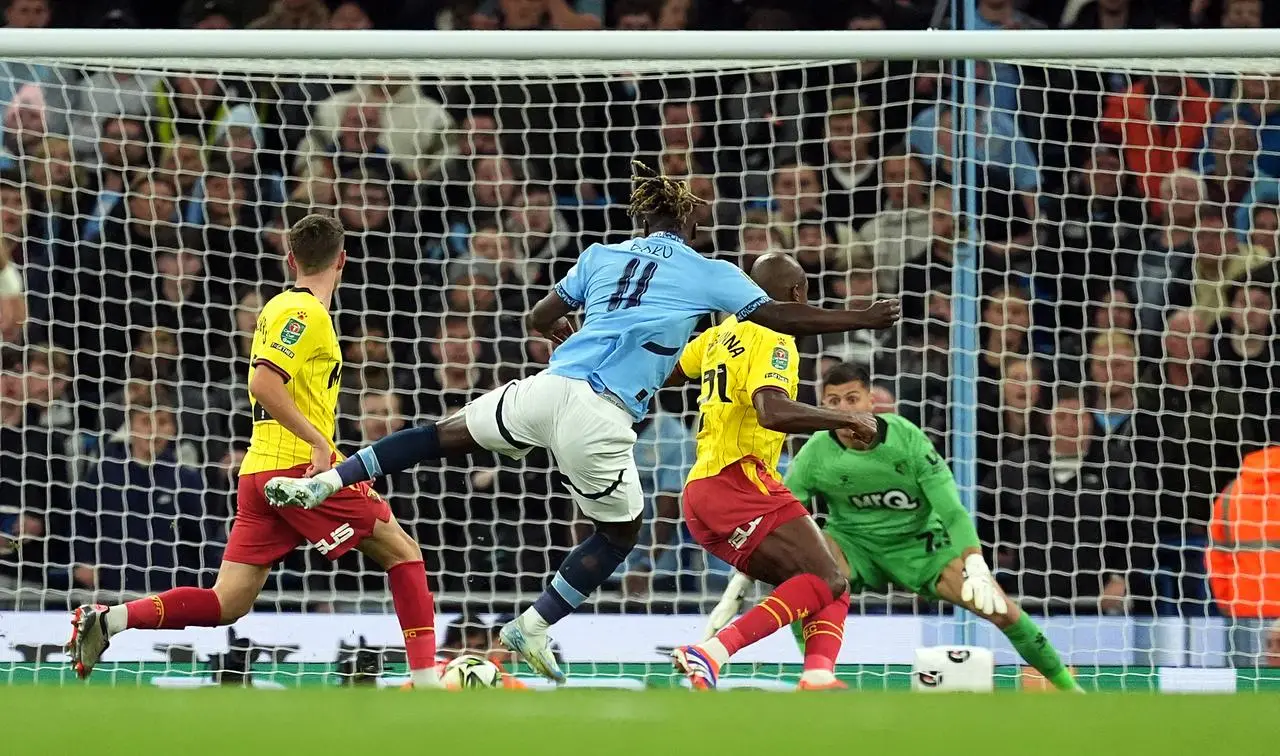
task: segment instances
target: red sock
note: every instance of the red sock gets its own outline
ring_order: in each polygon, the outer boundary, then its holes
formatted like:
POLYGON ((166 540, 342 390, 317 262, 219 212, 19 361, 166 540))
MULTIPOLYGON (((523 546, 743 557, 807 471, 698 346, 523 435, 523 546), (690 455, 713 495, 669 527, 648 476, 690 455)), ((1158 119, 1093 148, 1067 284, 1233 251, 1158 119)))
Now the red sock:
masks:
POLYGON ((181 587, 126 603, 127 628, 158 629, 179 629, 191 626, 215 627, 222 624, 220 600, 214 590, 191 587, 181 587))
POLYGON ((770 635, 779 629, 819 611, 833 601, 832 591, 825 581, 813 574, 807 573, 795 576, 785 581, 756 606, 721 631, 717 636, 729 655, 770 635))
POLYGON ((850 594, 846 592, 815 614, 811 615, 804 620, 802 627, 804 642, 804 669, 832 671, 843 641, 843 631, 850 604, 850 594))
POLYGON ((424 670, 434 668, 436 649, 434 626, 434 608, 433 597, 429 589, 424 563, 420 560, 397 564, 388 570, 388 581, 395 611, 403 632, 409 670, 424 670))

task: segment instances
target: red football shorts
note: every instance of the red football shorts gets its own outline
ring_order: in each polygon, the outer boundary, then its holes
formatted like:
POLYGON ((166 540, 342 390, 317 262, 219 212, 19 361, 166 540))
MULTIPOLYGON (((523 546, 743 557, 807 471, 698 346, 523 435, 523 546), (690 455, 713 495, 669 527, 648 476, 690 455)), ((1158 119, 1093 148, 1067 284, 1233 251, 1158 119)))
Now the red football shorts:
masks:
POLYGON ((753 459, 744 459, 725 468, 714 476, 688 482, 683 493, 683 509, 686 523, 692 535, 708 552, 744 572, 751 555, 768 534, 786 522, 809 515, 808 511, 783 484, 774 478, 763 464, 753 459))
POLYGON ((315 509, 277 508, 270 505, 263 492, 265 484, 273 477, 302 477, 309 465, 302 464, 286 470, 258 472, 240 476, 237 494, 237 512, 224 554, 224 560, 253 565, 273 565, 304 542, 308 542, 329 560, 335 560, 349 551, 372 532, 377 521, 390 521, 392 515, 389 505, 365 482, 340 490, 315 509))

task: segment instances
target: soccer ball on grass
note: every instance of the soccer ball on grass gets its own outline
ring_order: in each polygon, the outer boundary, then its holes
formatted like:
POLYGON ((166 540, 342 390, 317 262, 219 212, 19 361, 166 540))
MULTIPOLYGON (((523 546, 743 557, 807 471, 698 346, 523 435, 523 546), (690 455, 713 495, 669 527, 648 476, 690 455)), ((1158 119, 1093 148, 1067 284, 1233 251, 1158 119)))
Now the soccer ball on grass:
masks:
POLYGON ((444 666, 440 681, 447 690, 458 690, 502 687, 502 672, 494 663, 478 655, 462 655, 450 661, 444 666))

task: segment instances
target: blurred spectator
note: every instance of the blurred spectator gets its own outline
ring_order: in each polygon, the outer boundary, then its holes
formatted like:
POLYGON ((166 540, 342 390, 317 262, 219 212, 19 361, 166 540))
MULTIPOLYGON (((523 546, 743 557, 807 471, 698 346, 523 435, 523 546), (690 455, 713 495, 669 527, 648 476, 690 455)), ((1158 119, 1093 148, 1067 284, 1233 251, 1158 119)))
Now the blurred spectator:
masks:
POLYGON ((1066 29, 1137 29, 1154 28, 1157 24, 1156 9, 1142 2, 1135 3, 1131 0, 1083 0, 1083 2, 1067 3, 1059 27, 1066 29))
MULTIPOLYGON (((65 517, 69 510, 69 493, 66 484, 71 478, 67 463, 68 435, 42 421, 48 410, 51 389, 32 392, 27 388, 65 379, 53 377, 52 372, 60 368, 64 376, 67 368, 65 356, 60 355, 60 363, 56 368, 48 363, 51 353, 33 348, 24 355, 17 351, 0 353, 0 605, 14 606, 7 594, 24 585, 36 591, 59 586, 56 576, 45 571, 50 523, 65 517)), ((58 540, 65 543, 65 531, 58 540)))
MULTIPOLYGON (((796 165, 799 159, 800 125, 807 115, 802 95, 803 75, 801 69, 761 69, 739 74, 726 83, 716 103, 715 117, 719 125, 716 131, 718 169, 740 175, 742 197, 762 197, 770 190, 769 176, 774 171, 776 188, 776 174, 796 165)), ((815 199, 821 208, 820 183, 815 189, 815 199)), ((807 172, 816 173, 814 169, 806 167, 807 172)))
POLYGON ((1136 409, 1138 376, 1138 353, 1136 344, 1130 335, 1120 330, 1113 329, 1095 333, 1089 342, 1087 367, 1089 404, 1093 417, 1093 426, 1100 437, 1119 435, 1129 436, 1132 430, 1131 420, 1136 409))
POLYGON ((353 0, 345 0, 334 5, 328 21, 328 29, 352 31, 357 30, 365 30, 373 28, 373 23, 365 9, 357 2, 353 0))
MULTIPOLYGON (((0 106, 6 106, 21 97, 37 103, 48 113, 47 125, 50 133, 67 134, 66 115, 69 109, 69 85, 79 77, 74 69, 50 65, 46 62, 23 60, 0 61, 0 106)), ((4 11, 5 28, 14 29, 33 29, 48 28, 51 18, 50 0, 7 0, 4 11)))
MULTIPOLYGON (((213 138, 204 156, 211 167, 226 167, 241 180, 246 191, 242 221, 254 228, 261 226, 274 208, 284 201, 284 182, 279 173, 283 166, 280 160, 268 160, 262 157, 263 130, 251 105, 239 104, 229 109, 225 118, 217 124, 213 138)), ((188 223, 201 223, 206 213, 200 205, 204 198, 204 182, 200 180, 191 193, 192 201, 185 218, 188 223)))
POLYGON ((1001 379, 1003 367, 1009 357, 1030 355, 1029 332, 1031 325, 1028 292, 1017 284, 999 284, 988 290, 984 298, 980 334, 980 355, 978 373, 980 380, 985 379, 998 383, 1001 379))
POLYGON ((1218 385, 1238 391, 1244 414, 1263 423, 1266 431, 1264 439, 1267 444, 1280 443, 1280 372, 1280 340, 1277 336, 1277 313, 1274 281, 1252 280, 1232 282, 1227 295, 1226 315, 1215 339, 1212 354, 1218 385))
POLYGON ((1225 208, 1229 217, 1234 217, 1237 211, 1252 193, 1259 155, 1258 128, 1241 118, 1223 114, 1229 112, 1225 107, 1209 128, 1205 148, 1200 154, 1198 168, 1208 183, 1208 200, 1225 208))
POLYGON ((215 414, 205 415, 206 409, 224 409, 206 406, 207 395, 203 385, 185 376, 182 369, 191 367, 191 360, 184 363, 179 335, 173 331, 159 327, 136 331, 134 337, 134 348, 124 372, 111 375, 104 387, 118 387, 101 401, 101 444, 105 445, 128 438, 127 411, 132 404, 161 397, 167 402, 166 406, 175 412, 182 439, 174 442, 174 454, 180 462, 194 467, 217 456, 206 442, 213 441, 218 453, 222 451, 217 440, 226 437, 227 429, 215 414))
POLYGON ((492 386, 485 345, 466 316, 446 315, 438 320, 434 338, 428 343, 429 361, 423 366, 425 370, 421 378, 423 393, 420 407, 422 414, 429 418, 445 418, 492 386))
POLYGON ((1092 608, 1075 600, 1097 601, 1095 612, 1119 613, 1124 611, 1130 572, 1140 569, 1127 545, 1150 543, 1150 533, 1143 535, 1142 526, 1150 524, 1150 516, 1134 498, 1133 460, 1125 455, 1123 445, 1110 445, 1094 434, 1093 421, 1077 388, 1060 388, 1051 413, 1048 440, 1024 447, 1002 462, 983 488, 990 492, 981 510, 994 521, 998 572, 1005 589, 1021 596, 1058 600, 1048 605, 1050 610, 1067 608, 1072 615, 1092 608))
MULTIPOLYGON (((881 129, 878 151, 882 153, 904 139, 906 128, 912 118, 913 84, 918 71, 935 70, 928 64, 922 64, 918 61, 893 61, 861 59, 851 65, 838 67, 833 72, 834 82, 854 95, 860 107, 873 113, 881 129)), ((847 28, 856 31, 879 31, 889 29, 890 24, 883 4, 874 0, 857 0, 846 4, 848 12, 847 28)))
POLYGON ((570 218, 557 208, 555 197, 548 188, 530 183, 524 185, 514 198, 514 204, 504 212, 502 227, 514 237, 530 269, 529 280, 547 285, 559 280, 566 274, 576 256, 585 246, 579 238, 570 218))
POLYGON ((1238 236, 1226 228, 1226 221, 1216 207, 1212 212, 1200 218, 1195 237, 1195 253, 1187 267, 1174 270, 1173 279, 1166 293, 1168 306, 1174 308, 1192 307, 1200 318, 1209 323, 1218 322, 1227 306, 1226 296, 1233 282, 1269 260, 1268 250, 1247 245, 1241 249, 1238 236))
MULTIPOLYGON (((917 226, 887 244, 875 243, 879 291, 886 295, 897 292, 903 304, 903 318, 909 328, 924 320, 929 292, 949 287, 952 281, 956 252, 971 249, 969 243, 958 238, 957 216, 954 210, 954 193, 943 184, 934 185, 931 195, 927 229, 917 226)), ((904 209, 902 220, 919 225, 918 213, 907 215, 904 209)))
MULTIPOLYGON (((975 155, 983 224, 983 238, 988 242, 1028 244, 1025 222, 1038 216, 1035 198, 1040 185, 1039 166, 1035 151, 1019 132, 1017 123, 1009 113, 1017 110, 1000 110, 989 102, 982 102, 974 111, 975 155)), ((956 147, 953 141, 964 133, 953 121, 953 108, 945 103, 921 111, 912 122, 908 137, 909 148, 930 168, 936 178, 948 177, 954 185, 964 180, 953 171, 952 160, 956 147)))
POLYGON ((896 189, 893 197, 877 215, 862 227, 857 236, 869 249, 882 292, 887 295, 897 293, 908 283, 928 286, 929 277, 913 276, 913 270, 921 267, 922 259, 935 245, 940 248, 938 257, 946 266, 949 274, 952 247, 956 241, 955 213, 952 204, 952 193, 941 187, 930 195, 928 187, 922 183, 916 187, 912 171, 918 166, 912 157, 890 159, 896 168, 905 167, 908 172, 903 178, 907 183, 899 195, 896 189), (898 207, 899 198, 904 204, 898 207))
POLYGON ((133 173, 146 170, 151 166, 145 123, 137 118, 122 116, 106 118, 96 150, 97 162, 90 164, 90 178, 79 206, 88 210, 81 221, 78 238, 84 241, 95 241, 101 236, 103 222, 117 206, 133 178, 133 173))
POLYGON ((157 170, 173 181, 178 190, 179 202, 179 216, 184 219, 194 218, 198 221, 204 211, 196 198, 203 195, 203 177, 206 171, 206 165, 204 148, 200 141, 191 137, 179 137, 164 149, 157 162, 157 170))
POLYGON ((35 156, 39 152, 43 139, 49 135, 45 98, 42 90, 38 85, 28 84, 19 89, 5 108, 3 118, 3 154, 0 154, 0 168, 12 166, 16 163, 35 156))
MULTIPOLYGON (((809 214, 817 214, 820 218, 823 210, 823 193, 818 171, 811 166, 795 163, 780 165, 772 174, 772 187, 770 205, 770 223, 788 247, 795 248, 797 228, 803 217, 809 214)), ((844 224, 832 224, 830 228, 839 247, 835 254, 835 260, 847 260, 847 247, 854 239, 852 228, 844 224)))
POLYGON ((158 76, 146 72, 123 69, 109 69, 95 72, 76 86, 69 116, 70 132, 77 156, 92 162, 96 155, 103 130, 111 120, 121 117, 144 120, 151 116, 156 91, 160 81, 158 76))
POLYGON ((454 151, 454 146, 446 137, 454 128, 452 118, 441 104, 425 95, 416 80, 389 76, 379 83, 363 82, 316 105, 313 124, 300 149, 293 171, 305 178, 314 175, 333 175, 333 170, 324 168, 321 163, 331 160, 335 154, 383 154, 409 179, 416 180, 429 177, 438 172, 441 161, 454 151))
POLYGON ((152 593, 180 585, 198 585, 205 572, 220 562, 221 536, 214 523, 206 522, 202 494, 206 484, 199 471, 181 464, 175 454, 176 421, 167 396, 154 401, 142 400, 129 406, 127 439, 107 445, 103 457, 75 488, 76 504, 73 579, 82 588, 152 593), (156 528, 156 522, 166 522, 166 527, 156 528))
POLYGON ((472 29, 528 30, 544 28, 566 30, 601 29, 604 16, 604 0, 484 0, 470 20, 472 29))
POLYGON ((1239 466, 1242 455, 1254 449, 1262 433, 1259 422, 1245 415, 1239 393, 1215 385, 1205 362, 1212 349, 1206 331, 1209 324, 1197 319, 1191 310, 1180 310, 1169 317, 1164 343, 1165 357, 1140 378, 1134 424, 1134 446, 1139 472, 1139 487, 1155 495, 1157 534, 1163 544, 1157 586, 1160 613, 1174 612, 1181 604, 1184 611, 1204 611, 1204 570, 1201 550, 1215 495, 1225 487, 1239 466))
POLYGON ((1189 166, 1204 138, 1204 128, 1210 121, 1214 106, 1207 89, 1191 77, 1181 78, 1175 75, 1159 74, 1137 80, 1124 92, 1107 96, 1101 128, 1104 136, 1119 143, 1123 152, 1125 167, 1136 180, 1143 196, 1152 200, 1151 207, 1162 213, 1161 190, 1163 179, 1176 169, 1189 166))
MULTIPOLYGON (((838 361, 855 364, 872 374, 874 364, 883 363, 885 357, 892 352, 894 329, 887 329, 880 331, 862 330, 839 334, 829 334, 818 338, 820 356, 824 358, 835 357, 838 361)), ((822 302, 823 306, 847 309, 860 309, 868 307, 874 302, 879 294, 874 270, 865 259, 844 273, 828 275, 823 294, 830 300, 822 302)))
POLYGON ((769 214, 765 210, 756 209, 743 214, 738 230, 738 247, 740 260, 739 265, 744 270, 749 271, 754 261, 765 254, 779 251, 787 246, 778 229, 770 224, 769 214))
POLYGON ((1070 335, 1079 333, 1084 326, 1088 308, 1100 288, 1113 280, 1129 281, 1136 275, 1138 254, 1141 247, 1140 231, 1143 220, 1141 203, 1130 193, 1131 182, 1126 180, 1119 151, 1100 145, 1089 152, 1077 170, 1070 170, 1062 202, 1050 202, 1044 215, 1034 260, 1037 332, 1045 334, 1046 348, 1055 351, 1072 349, 1070 335))
POLYGON ((150 136, 162 145, 171 143, 181 136, 193 137, 207 146, 213 143, 242 93, 239 86, 227 79, 200 72, 191 72, 167 76, 156 85, 150 112, 150 136))
POLYGON ((242 21, 236 5, 232 0, 188 0, 184 3, 180 16, 180 25, 185 28, 226 30, 238 28, 242 21))
POLYGON ((24 28, 44 28, 48 26, 51 19, 51 11, 48 0, 8 0, 4 11, 5 27, 13 29, 24 28))
POLYGON ((982 481, 991 480, 991 475, 1001 463, 1019 452, 1025 452, 1029 444, 1044 440, 1044 424, 1041 415, 1045 408, 1041 401, 1044 382, 1039 364, 1029 357, 1014 355, 1005 360, 1001 370, 1002 380, 996 385, 985 383, 979 385, 977 423, 979 431, 977 442, 977 480, 982 481))
POLYGON ((329 9, 322 0, 274 0, 268 12, 249 23, 248 28, 253 29, 323 29, 329 24, 329 9))
POLYGON ((939 449, 944 449, 950 423, 949 419, 950 335, 952 309, 950 285, 943 285, 929 292, 926 297, 924 320, 919 328, 905 328, 902 342, 897 352, 896 364, 887 370, 876 369, 879 376, 893 377, 897 384, 898 411, 924 430, 939 449))
POLYGON ((1090 328, 1095 331, 1117 330, 1130 336, 1137 335, 1137 324, 1132 300, 1124 287, 1115 287, 1102 292, 1092 304, 1089 319, 1090 328))
POLYGON ((878 162, 879 142, 875 117, 871 109, 862 107, 853 96, 844 95, 833 98, 825 123, 825 154, 821 164, 825 166, 825 214, 834 222, 847 223, 857 230, 879 211, 878 162))
POLYGON ((1138 269, 1137 300, 1137 318, 1139 326, 1148 334, 1158 334, 1163 332, 1168 287, 1176 272, 1188 268, 1193 258, 1196 239, 1195 231, 1200 222, 1207 185, 1200 176, 1189 170, 1181 169, 1170 174, 1162 182, 1159 196, 1165 210, 1162 215, 1163 227, 1154 229, 1147 234, 1138 269))
POLYGON ((204 261, 202 240, 197 230, 188 228, 179 235, 174 233, 156 255, 156 276, 145 289, 134 290, 136 295, 142 295, 145 290, 150 296, 139 296, 134 305, 139 311, 133 322, 149 322, 178 334, 181 359, 180 373, 185 380, 197 384, 224 380, 236 366, 232 362, 225 335, 232 328, 228 287, 209 280, 204 261))
POLYGON ((14 181, 0 179, 0 343, 18 343, 21 339, 23 328, 27 318, 26 286, 20 260, 24 256, 22 246, 26 240, 27 193, 14 181))
POLYGON ((343 176, 338 186, 338 217, 347 231, 344 248, 347 254, 347 262, 343 272, 344 286, 337 291, 335 310, 343 323, 353 323, 362 319, 376 319, 392 332, 405 333, 410 332, 412 319, 428 306, 426 288, 439 281, 439 275, 430 262, 421 260, 393 207, 393 199, 388 176, 355 174, 343 176))
POLYGON ((660 10, 663 3, 658 0, 615 0, 610 5, 609 11, 613 19, 612 28, 617 30, 636 31, 654 30, 658 28, 660 10))
POLYGON ((213 279, 223 283, 246 282, 274 284, 281 282, 278 261, 261 257, 254 223, 256 214, 251 204, 251 187, 249 177, 240 174, 224 159, 215 158, 209 165, 203 180, 203 193, 197 227, 204 242, 206 268, 213 279))

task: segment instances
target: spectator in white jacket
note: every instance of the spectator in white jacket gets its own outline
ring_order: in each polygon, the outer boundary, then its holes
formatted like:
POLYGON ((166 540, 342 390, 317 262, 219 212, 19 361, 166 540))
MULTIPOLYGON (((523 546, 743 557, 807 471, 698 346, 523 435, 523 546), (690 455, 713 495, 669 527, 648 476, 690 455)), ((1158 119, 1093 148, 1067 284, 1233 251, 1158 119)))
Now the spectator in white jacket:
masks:
POLYGON ((407 179, 415 180, 430 176, 437 172, 443 159, 455 151, 451 136, 454 130, 453 120, 442 104, 424 95, 417 82, 410 79, 388 77, 383 83, 362 83, 349 90, 338 93, 317 105, 311 130, 301 145, 294 170, 301 178, 325 177, 332 170, 333 158, 339 150, 339 134, 349 110, 355 107, 363 111, 377 109, 377 116, 365 119, 376 121, 377 125, 363 142, 362 149, 367 154, 384 154, 407 179))

